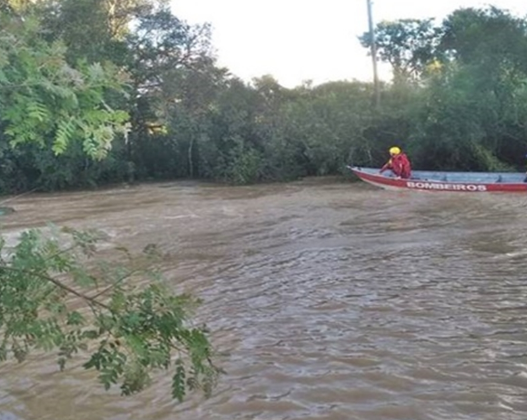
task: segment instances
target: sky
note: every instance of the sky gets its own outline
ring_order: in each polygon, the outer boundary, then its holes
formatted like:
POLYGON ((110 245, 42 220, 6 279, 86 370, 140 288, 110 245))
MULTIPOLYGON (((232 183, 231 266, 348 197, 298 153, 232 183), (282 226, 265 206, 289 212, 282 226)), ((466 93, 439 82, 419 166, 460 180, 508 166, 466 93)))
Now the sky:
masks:
MULTIPOLYGON (((212 43, 215 49, 218 65, 227 67, 233 74, 247 81, 268 74, 274 76, 282 86, 292 88, 309 80, 316 84, 340 80, 372 81, 372 62, 367 50, 360 45, 357 37, 368 30, 367 0, 171 0, 171 7, 177 17, 191 24, 211 23, 212 29, 212 43)), ((523 0, 497 0, 491 1, 469 0, 373 0, 372 8, 374 24, 379 21, 406 18, 436 18, 440 20, 459 7, 480 7, 491 4, 520 16, 527 16, 527 2, 523 0)), ((380 64, 379 73, 381 79, 390 80, 389 66, 380 64)))

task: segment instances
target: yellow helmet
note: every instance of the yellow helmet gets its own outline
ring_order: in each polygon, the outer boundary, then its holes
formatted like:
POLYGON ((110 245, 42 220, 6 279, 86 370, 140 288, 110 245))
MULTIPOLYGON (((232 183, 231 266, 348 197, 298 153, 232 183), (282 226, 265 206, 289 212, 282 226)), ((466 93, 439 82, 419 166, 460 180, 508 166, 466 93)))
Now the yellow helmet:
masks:
POLYGON ((401 153, 401 151, 399 147, 392 147, 389 149, 389 153, 392 155, 397 155, 401 153))

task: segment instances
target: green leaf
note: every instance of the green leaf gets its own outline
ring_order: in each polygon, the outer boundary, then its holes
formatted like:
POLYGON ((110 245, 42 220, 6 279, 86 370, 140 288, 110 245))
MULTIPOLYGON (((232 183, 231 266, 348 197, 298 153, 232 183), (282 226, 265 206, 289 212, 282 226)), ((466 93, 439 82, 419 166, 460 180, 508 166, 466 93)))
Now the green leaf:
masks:
POLYGON ((83 316, 78 312, 74 311, 67 314, 67 325, 78 326, 83 325, 85 321, 83 316))
POLYGON ((175 364, 176 364, 176 371, 172 378, 172 397, 180 402, 182 402, 186 394, 185 379, 186 375, 183 363, 181 359, 178 359, 175 364))
POLYGON ((75 123, 72 117, 61 121, 58 124, 55 138, 52 149, 56 154, 60 154, 64 153, 67 148, 70 141, 73 137, 76 127, 75 123))

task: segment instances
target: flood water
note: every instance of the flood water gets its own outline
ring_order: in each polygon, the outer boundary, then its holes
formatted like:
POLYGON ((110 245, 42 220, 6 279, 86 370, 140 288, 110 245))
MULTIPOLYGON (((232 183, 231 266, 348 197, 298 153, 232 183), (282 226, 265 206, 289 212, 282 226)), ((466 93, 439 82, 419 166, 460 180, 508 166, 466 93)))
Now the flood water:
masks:
POLYGON ((233 187, 194 183, 155 184, 93 192, 25 196, 9 203, 17 212, 0 218, 0 228, 10 241, 25 227, 44 226, 48 220, 59 225, 98 228, 107 233, 108 241, 137 250, 152 242, 169 255, 165 269, 175 291, 190 291, 205 300, 199 317, 212 328, 215 347, 222 353, 217 361, 227 372, 209 401, 196 396, 179 406, 170 399, 169 375, 163 376, 144 392, 131 398, 119 397, 118 390, 106 393, 90 374, 74 365, 60 374, 52 357, 35 357, 21 365, 0 364, 0 420, 143 420, 220 420, 243 419, 274 420, 436 420, 525 420, 527 416, 527 223, 525 195, 415 192, 391 192, 327 178, 285 184, 244 187, 233 187))

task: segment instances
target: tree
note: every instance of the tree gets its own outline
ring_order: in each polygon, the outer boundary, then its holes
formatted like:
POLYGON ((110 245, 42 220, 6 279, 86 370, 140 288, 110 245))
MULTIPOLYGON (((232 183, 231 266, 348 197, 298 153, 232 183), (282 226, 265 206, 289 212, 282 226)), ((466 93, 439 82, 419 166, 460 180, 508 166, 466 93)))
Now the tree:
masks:
MULTIPOLYGON (((430 20, 406 20, 382 23, 376 28, 378 47, 382 59, 392 64, 396 83, 386 90, 386 96, 395 98, 397 91, 410 93, 406 100, 401 96, 394 105, 385 103, 379 125, 390 125, 388 120, 399 114, 398 120, 394 119, 394 132, 407 133, 407 143, 405 147, 411 154, 416 167, 432 169, 504 170, 513 168, 524 157, 526 144, 525 83, 527 79, 527 26, 526 21, 494 7, 480 9, 459 9, 450 14, 439 26, 433 26, 430 20), (419 79, 418 85, 400 83, 419 79)), ((369 46, 367 33, 361 39, 364 46, 369 46)), ((377 136, 377 145, 381 144, 381 136, 377 136)))
POLYGON ((455 11, 442 22, 442 36, 438 48, 444 57, 457 61, 463 64, 476 64, 481 66, 497 68, 503 66, 511 67, 520 64, 526 70, 525 61, 527 24, 524 20, 514 17, 507 12, 494 7, 484 8, 485 9, 462 8, 455 11))
MULTIPOLYGON (((296 89, 285 89, 269 75, 245 83, 216 64, 208 24, 192 26, 172 14, 165 0, 3 0, 2 11, 10 17, 1 28, 0 85, 0 190, 5 191, 95 186, 102 183, 194 177, 239 183, 288 180, 305 175, 340 174, 347 163, 376 164, 385 160, 386 148, 396 141, 411 153, 415 168, 492 169, 521 165, 527 145, 527 53, 526 21, 496 8, 456 10, 438 25, 429 19, 382 22, 376 27, 379 56, 394 68, 394 83, 384 84, 382 105, 373 116, 364 99, 373 87, 369 84, 334 82, 315 87, 307 83, 296 89), (86 156, 95 143, 97 148, 98 161, 86 156), (57 139, 61 131, 67 133, 66 149, 57 139)), ((369 48, 369 35, 360 40, 369 48)))
POLYGON ((126 134, 128 116, 126 112, 110 108, 104 101, 104 94, 110 90, 122 91, 124 82, 117 68, 109 64, 104 65, 81 63, 76 68, 69 65, 65 60, 66 47, 59 41, 51 43, 41 40, 39 23, 33 18, 18 19, 7 13, 0 13, 0 106, 3 110, 1 117, 1 128, 6 139, 13 145, 33 142, 45 147, 51 147, 56 154, 64 153, 70 141, 81 141, 85 152, 92 157, 100 159, 105 158, 116 134, 126 134))
MULTIPOLYGON (((179 165, 173 165, 174 173, 178 167, 186 167, 184 174, 193 177, 199 173, 195 166, 197 152, 196 147, 204 133, 201 127, 205 125, 202 120, 212 99, 216 93, 216 86, 222 83, 225 71, 215 67, 210 44, 210 25, 190 25, 174 16, 167 7, 138 18, 136 31, 128 37, 129 56, 128 69, 132 77, 134 94, 136 101, 132 114, 132 122, 136 136, 132 145, 136 150, 135 156, 140 155, 142 160, 148 155, 158 156, 152 152, 157 152, 166 157, 166 147, 160 150, 151 139, 158 134, 172 140, 180 149, 182 157, 176 159, 179 165), (178 132, 168 130, 175 127, 178 132)), ((175 145, 171 144, 170 149, 174 150, 175 145)))
MULTIPOLYGON (((32 229, 23 233, 18 244, 10 249, 0 237, 0 362, 14 358, 20 362, 37 351, 56 352, 58 365, 63 369, 70 358, 86 356, 85 369, 96 369, 105 388, 119 383, 122 394, 128 395, 141 391, 148 384, 151 372, 160 369, 172 370, 172 397, 182 400, 189 390, 200 389, 209 395, 221 371, 212 362, 213 352, 206 327, 192 325, 192 314, 199 301, 189 296, 173 294, 158 270, 152 265, 160 255, 153 246, 147 247, 142 255, 132 255, 125 249, 118 255, 114 252, 107 261, 102 258, 96 246, 101 237, 95 232, 53 228, 49 231, 32 229)), ((110 108, 105 101, 105 94, 111 90, 124 95, 122 79, 118 69, 109 65, 81 62, 76 68, 66 61, 67 48, 58 40, 49 43, 41 37, 39 22, 31 17, 20 18, 9 10, 0 13, 0 107, 2 111, 1 133, 16 150, 33 142, 60 155, 81 144, 84 152, 94 160, 103 160, 116 136, 127 132, 127 112, 110 108)))
MULTIPOLYGON (((440 29, 433 26, 433 19, 427 19, 421 20, 417 19, 403 19, 391 22, 386 21, 378 24, 375 29, 375 39, 377 50, 382 60, 390 63, 393 69, 395 79, 410 79, 415 80, 420 78, 426 70, 427 65, 431 63, 436 57, 436 51, 437 45, 440 39, 440 29)), ((367 48, 371 48, 371 35, 367 32, 358 38, 362 45, 367 48)))
MULTIPOLYGON (((477 115, 477 127, 484 132, 476 150, 476 155, 483 153, 483 161, 491 161, 484 156, 493 156, 493 160, 500 162, 500 158, 519 163, 519 159, 523 156, 526 144, 524 135, 526 126, 524 101, 525 83, 527 76, 527 24, 524 19, 512 16, 509 12, 492 7, 479 9, 469 8, 456 10, 443 21, 443 36, 438 48, 448 60, 447 65, 453 65, 458 68, 457 75, 452 78, 452 82, 463 80, 464 89, 471 103, 468 113, 477 115)), ((496 163, 484 165, 488 167, 496 167, 496 163)))

